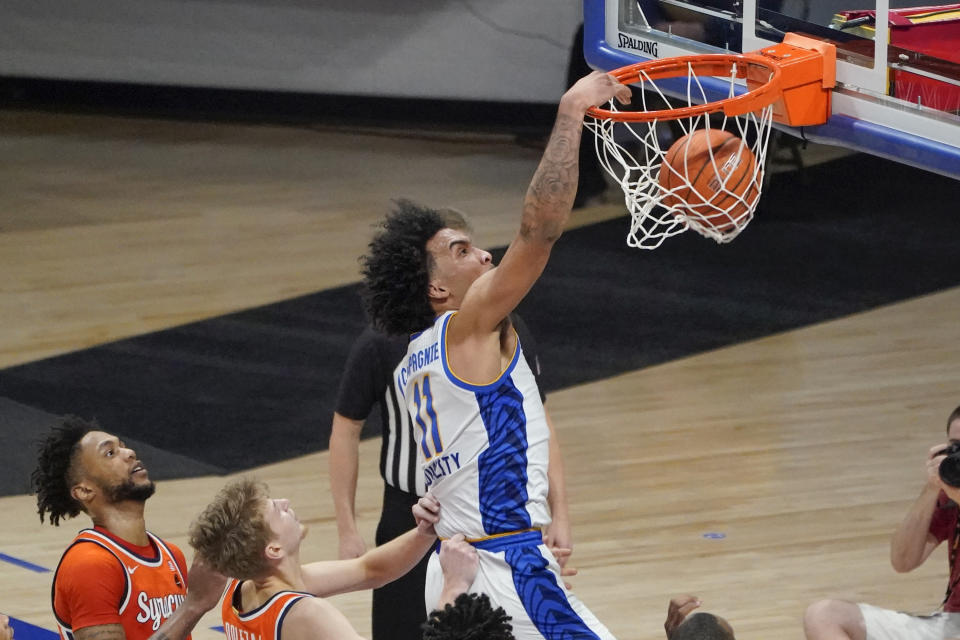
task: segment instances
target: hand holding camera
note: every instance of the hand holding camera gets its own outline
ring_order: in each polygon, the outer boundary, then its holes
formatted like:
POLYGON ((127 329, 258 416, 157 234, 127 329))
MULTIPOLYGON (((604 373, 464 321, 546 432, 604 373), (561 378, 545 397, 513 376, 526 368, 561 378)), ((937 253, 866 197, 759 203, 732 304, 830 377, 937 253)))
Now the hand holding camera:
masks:
POLYGON ((939 445, 931 450, 931 457, 928 463, 928 473, 931 469, 935 469, 940 480, 945 484, 951 487, 960 488, 960 440, 952 440, 945 448, 939 445))

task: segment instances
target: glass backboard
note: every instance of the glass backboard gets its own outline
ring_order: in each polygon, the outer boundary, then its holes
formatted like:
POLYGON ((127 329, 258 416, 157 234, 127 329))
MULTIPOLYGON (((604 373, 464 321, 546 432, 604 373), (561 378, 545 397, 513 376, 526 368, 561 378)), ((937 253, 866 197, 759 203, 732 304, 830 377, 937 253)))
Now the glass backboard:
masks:
MULTIPOLYGON (((847 147, 960 179, 960 4, 929 6, 918 0, 585 0, 585 55, 591 67, 608 70, 645 60, 701 53, 748 52, 780 42, 787 31, 834 43, 837 48, 836 87, 832 96, 832 115, 826 124, 795 129, 778 124, 778 129, 815 142, 847 147)), ((718 82, 715 99, 724 98, 729 86, 718 82)), ((707 86, 707 97, 714 100, 707 86)))

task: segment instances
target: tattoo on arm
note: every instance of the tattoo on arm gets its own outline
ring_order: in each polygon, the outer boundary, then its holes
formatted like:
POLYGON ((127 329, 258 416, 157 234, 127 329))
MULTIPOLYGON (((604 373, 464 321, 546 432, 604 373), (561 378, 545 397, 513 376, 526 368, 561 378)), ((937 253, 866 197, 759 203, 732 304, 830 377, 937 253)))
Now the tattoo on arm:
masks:
MULTIPOLYGON (((121 624, 110 624, 83 628, 74 632, 73 637, 77 640, 126 640, 124 629, 121 624)), ((162 630, 159 630, 150 636, 149 640, 173 640, 173 637, 169 635, 162 630)))
POLYGON ((521 226, 521 234, 527 236, 535 230, 541 236, 552 240, 559 236, 576 192, 579 172, 578 161, 582 121, 563 114, 559 114, 539 166, 528 189, 521 226))
POLYGON ((121 624, 110 624, 108 625, 99 625, 80 629, 74 632, 73 636, 77 640, 126 640, 125 633, 121 624))

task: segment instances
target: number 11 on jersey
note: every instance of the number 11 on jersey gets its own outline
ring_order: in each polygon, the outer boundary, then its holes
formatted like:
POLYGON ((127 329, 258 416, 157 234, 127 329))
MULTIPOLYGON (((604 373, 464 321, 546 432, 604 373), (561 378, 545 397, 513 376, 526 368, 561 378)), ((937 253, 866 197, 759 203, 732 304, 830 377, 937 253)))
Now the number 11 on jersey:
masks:
POLYGON ((425 375, 421 382, 415 383, 413 391, 414 401, 417 409, 415 419, 422 432, 421 447, 424 457, 428 460, 442 452, 443 448, 440 437, 437 416, 433 406, 433 397, 431 392, 429 375, 425 375), (432 438, 434 451, 431 453, 428 443, 428 434, 427 419, 430 423, 429 434, 432 438), (422 385, 422 396, 421 393, 421 383, 422 385))

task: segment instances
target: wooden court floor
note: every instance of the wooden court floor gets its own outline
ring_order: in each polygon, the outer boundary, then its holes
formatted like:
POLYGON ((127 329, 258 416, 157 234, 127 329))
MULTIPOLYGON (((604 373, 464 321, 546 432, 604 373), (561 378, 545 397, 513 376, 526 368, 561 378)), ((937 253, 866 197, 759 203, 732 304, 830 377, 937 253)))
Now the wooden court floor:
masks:
MULTIPOLYGON (((924 481, 924 452, 943 437, 945 416, 960 400, 960 342, 956 333, 960 288, 553 393, 548 400, 564 453, 574 530, 577 593, 620 638, 660 638, 668 597, 689 591, 732 622, 740 639, 800 639, 803 607, 821 597, 847 597, 901 609, 930 611, 938 605, 946 583, 946 555, 941 548, 918 572, 898 576, 888 562, 888 537, 924 481)), ((516 228, 519 203, 539 154, 498 136, 338 131, 0 111, 0 367, 351 282, 371 227, 392 197, 403 196, 471 211, 481 244, 503 244, 516 228)), ((302 559, 333 559, 337 547, 324 452, 254 470, 280 496, 290 497, 310 529, 302 559)), ((40 525, 31 496, 0 498, 0 552, 51 569, 82 520, 56 529, 40 525)), ((227 478, 210 477, 163 482, 148 506, 148 527, 185 548, 186 526, 227 478)), ((50 576, 0 561, 0 611, 52 630, 50 576)), ((363 529, 371 541, 381 499, 375 442, 364 442, 358 504, 363 529)), ((369 593, 335 598, 362 634, 369 634, 369 593)), ((621 214, 613 203, 576 214, 577 225, 621 214)), ((218 638, 212 613, 194 635, 197 640, 218 638)))

